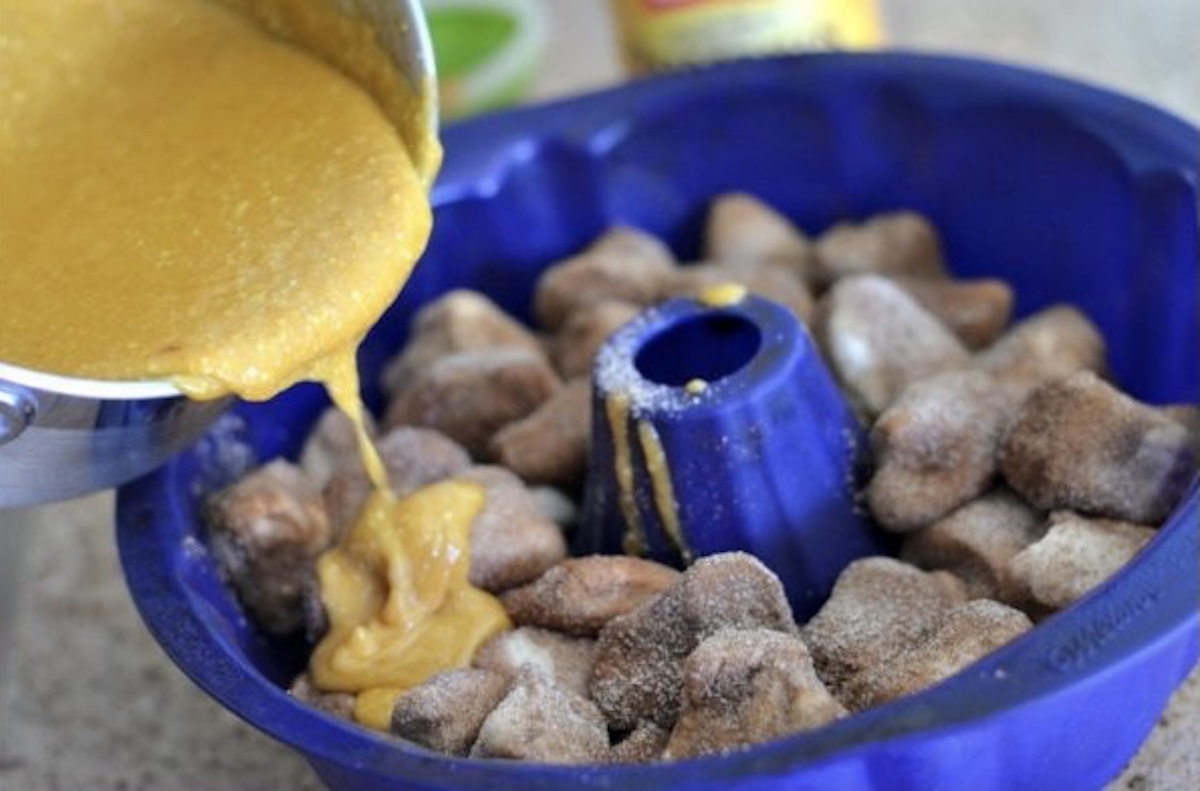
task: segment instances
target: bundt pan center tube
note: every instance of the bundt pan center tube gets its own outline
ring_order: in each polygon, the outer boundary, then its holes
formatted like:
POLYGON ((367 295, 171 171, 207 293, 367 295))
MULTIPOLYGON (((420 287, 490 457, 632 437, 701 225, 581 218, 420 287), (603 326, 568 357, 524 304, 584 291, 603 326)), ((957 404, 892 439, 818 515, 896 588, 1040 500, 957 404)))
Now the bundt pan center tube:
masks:
POLYGON ((855 500, 866 457, 864 430, 822 361, 807 330, 786 308, 732 285, 712 287, 698 298, 671 301, 641 314, 613 335, 598 354, 593 373, 593 432, 581 551, 641 554, 682 565, 700 556, 739 549, 757 555, 780 577, 797 617, 807 620, 827 597, 839 573, 851 560, 883 551, 864 509, 855 500))

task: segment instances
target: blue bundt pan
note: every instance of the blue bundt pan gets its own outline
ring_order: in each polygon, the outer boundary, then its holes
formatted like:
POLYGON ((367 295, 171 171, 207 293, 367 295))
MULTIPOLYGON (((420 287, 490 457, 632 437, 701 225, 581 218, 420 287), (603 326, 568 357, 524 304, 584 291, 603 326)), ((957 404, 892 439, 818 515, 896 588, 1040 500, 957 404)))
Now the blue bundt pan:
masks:
MULTIPOLYGON (((533 281, 549 262, 580 249, 613 222, 632 223, 667 239, 684 259, 696 253, 707 205, 713 196, 732 189, 754 192, 814 233, 838 220, 906 206, 929 214, 941 230, 952 267, 960 276, 1003 276, 1016 287, 1019 315, 1065 299, 1082 307, 1105 332, 1116 377, 1134 395, 1153 402, 1196 402, 1198 393, 1197 294, 1197 130, 1145 104, 1043 74, 974 61, 898 54, 812 56, 738 63, 642 81, 609 92, 488 117, 445 130, 446 163, 434 196, 438 217, 430 247, 409 287, 369 337, 360 355, 370 402, 379 405, 376 378, 385 358, 399 347, 415 309, 453 286, 479 288, 519 315, 527 315, 533 281)), ((1136 561, 1078 604, 936 688, 828 726, 728 756, 663 765, 562 767, 446 758, 357 728, 293 701, 282 688, 303 661, 297 647, 256 634, 217 575, 198 518, 199 498, 258 460, 297 452, 307 426, 326 403, 318 390, 305 385, 263 405, 239 405, 194 448, 119 492, 117 537, 130 591, 148 626, 170 656, 208 693, 249 722, 305 755, 328 786, 338 789, 789 789, 961 789, 1098 788, 1117 773, 1147 735, 1172 691, 1196 660, 1200 516, 1197 483, 1136 561)))

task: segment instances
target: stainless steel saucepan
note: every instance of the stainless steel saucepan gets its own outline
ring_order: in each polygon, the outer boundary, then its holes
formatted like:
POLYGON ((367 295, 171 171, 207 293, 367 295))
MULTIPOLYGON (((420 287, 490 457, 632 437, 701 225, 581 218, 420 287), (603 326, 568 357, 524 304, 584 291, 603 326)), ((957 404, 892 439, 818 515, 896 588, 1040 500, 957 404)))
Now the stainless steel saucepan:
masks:
MULTIPOLYGON (((15 508, 66 499, 121 484, 155 468, 175 452, 190 444, 228 406, 230 399, 203 402, 186 399, 171 383, 160 381, 127 382, 75 379, 5 364, 0 343, 0 508, 15 508)), ((435 67, 430 37, 419 0, 328 0, 331 8, 363 22, 376 32, 377 44, 394 66, 397 74, 407 80, 424 101, 429 125, 437 122, 435 67)), ((353 60, 338 64, 338 53, 305 40, 303 26, 281 30, 272 25, 274 32, 283 34, 297 45, 312 50, 356 78, 353 60)), ((261 18, 257 11, 284 7, 269 0, 236 0, 226 3, 261 18)))

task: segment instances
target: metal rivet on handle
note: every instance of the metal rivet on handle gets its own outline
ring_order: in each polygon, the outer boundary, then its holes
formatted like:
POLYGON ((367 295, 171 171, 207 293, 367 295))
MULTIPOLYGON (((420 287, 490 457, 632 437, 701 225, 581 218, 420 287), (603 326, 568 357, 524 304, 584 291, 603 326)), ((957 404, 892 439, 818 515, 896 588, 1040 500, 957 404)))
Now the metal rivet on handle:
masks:
POLYGON ((32 396, 21 390, 10 390, 0 386, 0 446, 17 438, 31 423, 36 412, 36 404, 32 396))

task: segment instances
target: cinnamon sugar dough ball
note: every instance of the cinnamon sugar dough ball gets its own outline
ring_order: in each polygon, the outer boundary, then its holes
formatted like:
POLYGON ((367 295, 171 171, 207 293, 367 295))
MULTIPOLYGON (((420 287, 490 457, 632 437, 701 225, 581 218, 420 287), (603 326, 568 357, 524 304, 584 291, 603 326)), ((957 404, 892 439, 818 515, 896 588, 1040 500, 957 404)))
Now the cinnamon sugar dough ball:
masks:
POLYGON ((869 434, 876 469, 867 487, 867 502, 877 523, 894 532, 909 532, 928 525, 990 488, 997 470, 997 454, 1003 436, 1019 405, 1018 395, 983 372, 962 369, 936 375, 911 384, 875 422, 869 434))
POLYGON ((793 733, 817 728, 845 715, 845 708, 835 700, 815 673, 808 649, 797 636, 766 629, 740 629, 726 628, 704 639, 684 661, 681 712, 662 757, 667 760, 725 753, 793 733))
POLYGON ((955 334, 892 280, 874 275, 860 275, 839 280, 822 299, 817 309, 816 334, 833 372, 841 383, 852 403, 867 416, 874 417, 888 407, 909 384, 936 373, 966 366, 970 358, 967 350, 955 334))
POLYGON ((613 619, 600 631, 590 693, 613 729, 629 729, 648 718, 667 728, 673 725, 679 712, 684 660, 704 638, 724 627, 765 628, 794 634, 796 626, 780 580, 757 559, 743 552, 710 555, 693 563, 667 591, 632 612, 613 619))
POLYGON ((1199 464, 1187 428, 1156 409, 1125 395, 1087 370, 1049 381, 1031 393, 1022 406, 1001 448, 1000 469, 1010 486, 1036 507, 1043 510, 1068 509, 1103 517, 1149 525, 1160 525, 1183 495, 1199 464))
POLYGON ((1102 583, 1126 565, 1154 535, 1153 528, 1121 521, 1087 517, 1068 511, 1051 513, 1048 530, 1042 538, 1024 549, 1011 559, 1009 572, 1016 585, 1026 592, 1029 598, 1052 611, 1068 606, 1102 583))

